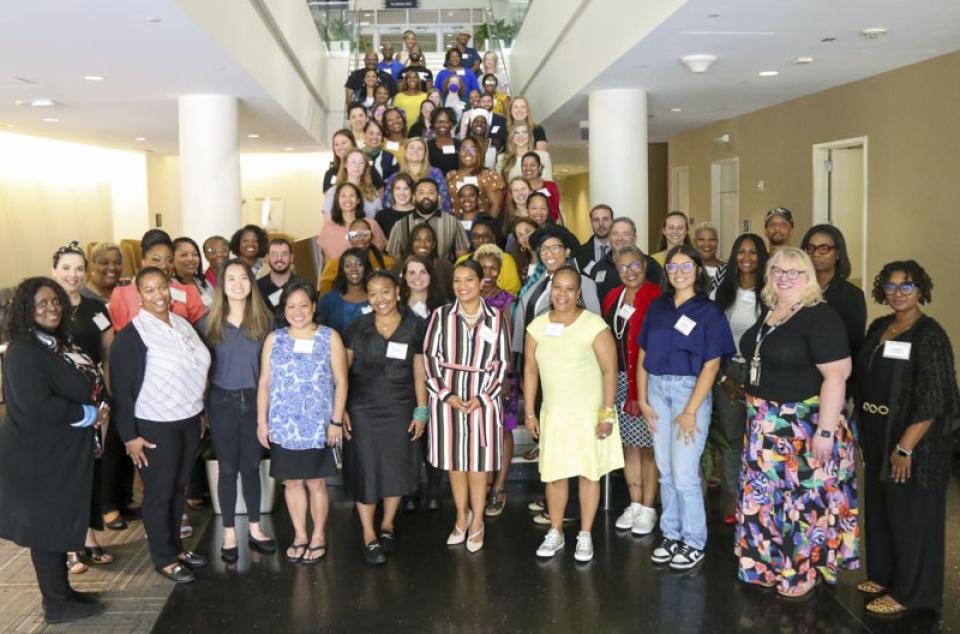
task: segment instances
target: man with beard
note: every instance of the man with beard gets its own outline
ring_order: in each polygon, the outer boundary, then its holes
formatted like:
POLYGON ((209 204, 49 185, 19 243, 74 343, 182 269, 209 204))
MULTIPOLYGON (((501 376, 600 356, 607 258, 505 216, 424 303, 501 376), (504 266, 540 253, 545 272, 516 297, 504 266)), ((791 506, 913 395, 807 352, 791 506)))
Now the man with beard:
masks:
MULTIPOLYGON (((602 259, 588 262, 589 271, 582 271, 596 282, 599 299, 603 300, 608 292, 622 284, 620 276, 615 263, 614 256, 619 249, 628 245, 637 246, 637 233, 634 221, 627 217, 617 217, 608 225, 609 247, 602 259)), ((649 254, 643 253, 647 280, 659 284, 661 280, 662 268, 649 254)))
POLYGON ((604 203, 593 206, 589 214, 593 234, 577 251, 575 256, 579 269, 585 274, 591 276, 596 264, 611 254, 610 233, 614 217, 612 208, 604 203))
POLYGON ((405 67, 399 60, 395 58, 393 46, 391 43, 385 43, 381 48, 382 60, 378 65, 378 70, 390 73, 395 82, 399 81, 401 73, 405 67))
POLYGON ((257 286, 263 299, 269 308, 279 317, 281 310, 279 304, 283 288, 292 281, 306 281, 293 273, 292 267, 294 259, 291 242, 283 238, 274 238, 269 243, 266 259, 270 274, 257 280, 257 286))
POLYGON ((454 215, 441 212, 438 205, 438 185, 432 178, 422 178, 416 182, 414 189, 414 211, 395 223, 391 231, 386 250, 398 260, 402 260, 408 255, 407 250, 410 235, 417 224, 426 223, 432 227, 437 236, 437 247, 438 255, 441 260, 450 260, 452 254, 456 259, 469 252, 469 242, 462 226, 454 215))
POLYGON ((434 77, 432 71, 424 65, 423 54, 419 46, 414 46, 410 51, 407 65, 403 72, 410 70, 414 70, 418 75, 421 81, 421 89, 425 92, 433 85, 434 77))
POLYGON ((791 211, 782 207, 776 207, 769 210, 766 214, 764 225, 769 247, 769 255, 772 257, 775 252, 782 247, 789 246, 791 234, 794 227, 794 219, 791 211))

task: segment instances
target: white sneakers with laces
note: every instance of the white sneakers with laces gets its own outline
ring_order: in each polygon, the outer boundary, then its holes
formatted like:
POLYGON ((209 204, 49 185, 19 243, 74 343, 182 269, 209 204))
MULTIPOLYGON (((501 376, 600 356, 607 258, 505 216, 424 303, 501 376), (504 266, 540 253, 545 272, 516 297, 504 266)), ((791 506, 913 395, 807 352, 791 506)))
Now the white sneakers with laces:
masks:
POLYGON ((581 531, 578 533, 575 553, 575 560, 579 562, 588 562, 592 560, 594 553, 592 538, 591 533, 585 531, 581 531))
POLYGON ((565 543, 564 538, 561 532, 555 529, 551 528, 547 533, 543 541, 536 552, 536 556, 543 558, 549 558, 564 549, 565 543))

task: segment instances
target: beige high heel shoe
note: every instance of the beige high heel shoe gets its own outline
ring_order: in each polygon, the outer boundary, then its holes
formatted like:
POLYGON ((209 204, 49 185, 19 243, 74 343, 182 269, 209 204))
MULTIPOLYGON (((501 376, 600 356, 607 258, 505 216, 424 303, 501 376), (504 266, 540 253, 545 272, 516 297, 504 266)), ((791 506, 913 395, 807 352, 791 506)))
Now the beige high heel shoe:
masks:
POLYGON ((471 553, 475 553, 479 551, 483 548, 484 542, 483 538, 485 531, 485 525, 482 525, 478 531, 468 536, 466 542, 466 549, 471 553), (480 535, 481 538, 478 542, 473 540, 480 535))
POLYGON ((446 544, 449 546, 458 545, 464 543, 467 538, 467 531, 472 521, 473 514, 471 509, 467 515, 467 521, 466 526, 462 529, 455 524, 454 530, 449 535, 446 544))

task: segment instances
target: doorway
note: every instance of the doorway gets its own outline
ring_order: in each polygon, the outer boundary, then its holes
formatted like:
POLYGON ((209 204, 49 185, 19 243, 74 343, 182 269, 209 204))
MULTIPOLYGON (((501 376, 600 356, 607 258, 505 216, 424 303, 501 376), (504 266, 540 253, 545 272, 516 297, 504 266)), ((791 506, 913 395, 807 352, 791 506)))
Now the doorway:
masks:
POLYGON ((866 249, 867 229, 867 136, 813 145, 813 224, 832 224, 844 234, 852 269, 850 277, 851 282, 862 288, 867 275, 866 249))
POLYGON ((711 164, 711 222, 717 227, 719 242, 717 251, 718 257, 722 257, 730 248, 740 231, 739 225, 739 157, 715 161, 711 164))

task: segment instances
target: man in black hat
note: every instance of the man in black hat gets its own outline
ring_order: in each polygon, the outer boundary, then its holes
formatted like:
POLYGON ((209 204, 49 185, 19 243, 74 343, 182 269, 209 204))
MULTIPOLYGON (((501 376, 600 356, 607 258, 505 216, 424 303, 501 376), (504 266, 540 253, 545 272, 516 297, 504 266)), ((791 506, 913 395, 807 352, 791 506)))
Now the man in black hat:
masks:
POLYGON ((790 245, 790 239, 794 225, 794 219, 791 211, 782 207, 776 207, 769 210, 766 214, 764 224, 767 239, 769 246, 769 255, 772 256, 779 248, 790 245))

